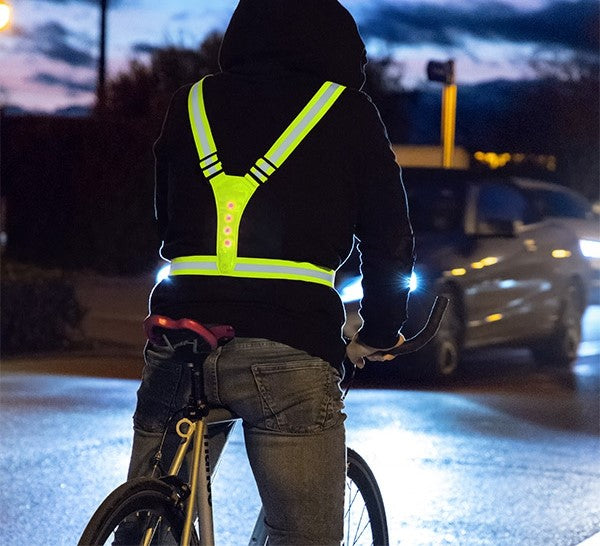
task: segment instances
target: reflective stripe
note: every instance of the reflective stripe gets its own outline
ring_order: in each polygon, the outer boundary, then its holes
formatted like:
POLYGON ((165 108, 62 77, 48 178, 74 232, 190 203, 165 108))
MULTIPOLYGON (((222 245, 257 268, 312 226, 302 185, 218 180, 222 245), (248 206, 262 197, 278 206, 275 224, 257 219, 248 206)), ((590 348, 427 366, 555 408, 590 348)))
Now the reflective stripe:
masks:
POLYGON ((292 122, 280 137, 264 156, 267 159, 278 167, 283 163, 308 133, 325 114, 344 90, 344 86, 330 82, 325 82, 301 112, 292 122))
POLYGON ((170 276, 185 275, 208 275, 271 279, 285 279, 312 282, 334 288, 335 271, 304 262, 298 262, 283 260, 238 257, 234 269, 230 272, 224 274, 218 270, 217 256, 187 256, 173 259, 170 268, 170 276))
POLYGON ((208 156, 200 161, 200 167, 203 169, 210 166, 215 163, 218 162, 218 158, 216 152, 208 156))
POLYGON ((221 162, 219 162, 207 168, 203 169, 203 171, 204 175, 208 177, 209 176, 222 171, 222 166, 221 162))
POLYGON ((269 176, 275 171, 275 167, 267 162, 265 159, 261 158, 255 163, 255 166, 262 170, 267 176, 269 176))
POLYGON ((218 272, 216 257, 212 256, 187 256, 189 257, 175 258, 171 262, 169 275, 186 274, 181 271, 192 269, 204 270, 214 272, 218 272))
POLYGON ((267 181, 268 177, 260 170, 256 167, 252 167, 251 169, 251 173, 257 177, 261 182, 263 182, 267 181))
POLYGON ((193 134, 198 153, 201 160, 205 159, 210 155, 217 154, 216 146, 210 128, 206 114, 202 90, 203 83, 205 78, 193 85, 188 97, 188 108, 190 115, 193 134))

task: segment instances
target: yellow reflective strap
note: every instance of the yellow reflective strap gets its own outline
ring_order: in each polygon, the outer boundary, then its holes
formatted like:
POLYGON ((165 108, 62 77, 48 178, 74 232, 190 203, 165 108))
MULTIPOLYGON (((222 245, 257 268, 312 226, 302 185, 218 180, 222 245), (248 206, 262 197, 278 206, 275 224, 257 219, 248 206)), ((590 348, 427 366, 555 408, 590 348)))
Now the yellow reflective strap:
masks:
POLYGON ((275 165, 279 167, 295 149, 305 137, 328 111, 346 87, 329 81, 324 83, 308 103, 287 128, 264 156, 268 160, 275 165))
POLYGON ((218 258, 214 256, 186 256, 173 259, 171 263, 170 276, 187 275, 228 276, 243 278, 270 279, 283 279, 315 283, 334 288, 335 271, 306 262, 297 262, 285 260, 258 258, 237 258, 233 269, 226 272, 219 271, 218 258))
POLYGON ((262 170, 267 176, 269 176, 275 171, 275 167, 274 167, 267 162, 264 158, 260 158, 255 164, 255 166, 262 170))
POLYGON ((203 96, 203 83, 206 77, 193 85, 188 96, 188 110, 192 128, 194 139, 200 160, 204 160, 211 155, 216 154, 216 147, 207 116, 203 96))
POLYGON ((325 82, 265 155, 257 160, 249 172, 242 176, 226 175, 218 158, 216 147, 207 116, 203 96, 204 78, 192 86, 188 98, 188 107, 190 122, 203 174, 208 177, 215 197, 217 213, 216 256, 186 256, 172 260, 170 275, 218 275, 248 278, 273 279, 285 279, 317 283, 333 288, 335 272, 307 262, 237 257, 240 221, 245 208, 259 184, 264 182, 287 158, 327 112, 345 88, 332 82, 325 82))

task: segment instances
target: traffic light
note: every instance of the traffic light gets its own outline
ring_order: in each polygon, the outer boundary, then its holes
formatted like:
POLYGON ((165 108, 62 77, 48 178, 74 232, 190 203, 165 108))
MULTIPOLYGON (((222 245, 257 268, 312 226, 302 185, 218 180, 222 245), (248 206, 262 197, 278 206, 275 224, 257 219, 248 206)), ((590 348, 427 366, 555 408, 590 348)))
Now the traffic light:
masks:
POLYGON ((429 80, 441 82, 448 85, 454 83, 454 60, 449 60, 445 62, 431 61, 427 64, 427 75, 429 80))

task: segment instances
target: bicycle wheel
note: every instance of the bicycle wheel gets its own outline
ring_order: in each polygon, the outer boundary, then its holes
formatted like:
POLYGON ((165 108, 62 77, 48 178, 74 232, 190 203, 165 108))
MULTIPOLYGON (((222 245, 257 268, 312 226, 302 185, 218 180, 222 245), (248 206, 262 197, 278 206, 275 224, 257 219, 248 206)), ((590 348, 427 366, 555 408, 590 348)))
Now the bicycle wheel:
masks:
POLYGON ((389 540, 385 510, 382 496, 374 476, 364 459, 349 447, 347 453, 347 467, 346 492, 344 518, 344 546, 389 546, 389 540))
MULTIPOLYGON (((141 477, 130 480, 117 488, 107 497, 95 512, 85 529, 78 544, 80 546, 121 545, 140 545, 143 537, 147 532, 151 538, 145 545, 172 545, 179 544, 185 518, 178 501, 179 496, 175 488, 158 479, 141 477)), ((200 544, 193 529, 190 544, 195 545, 200 544)))

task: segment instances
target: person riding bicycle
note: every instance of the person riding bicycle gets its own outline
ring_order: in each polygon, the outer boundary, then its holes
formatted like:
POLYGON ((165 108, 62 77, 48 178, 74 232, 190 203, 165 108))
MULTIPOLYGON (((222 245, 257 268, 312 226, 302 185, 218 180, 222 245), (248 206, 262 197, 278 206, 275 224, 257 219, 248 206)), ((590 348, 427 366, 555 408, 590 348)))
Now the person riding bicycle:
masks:
MULTIPOLYGON (((162 243, 161 256, 172 263, 169 277, 154 286, 149 303, 151 314, 233 326, 237 337, 209 355, 204 368, 206 396, 212 405, 226 407, 242 418, 247 452, 265 510, 270 545, 338 544, 342 541, 345 463, 345 418, 339 385, 346 348, 342 335, 344 308, 334 286, 334 273, 349 256, 356 238, 360 252, 364 294, 360 312, 365 324, 346 349, 350 360, 362 366, 364 356, 402 343, 401 327, 405 319, 414 242, 401 175, 377 110, 364 92, 366 50, 351 14, 335 0, 240 0, 225 34, 219 56, 221 71, 175 92, 154 150, 156 161, 155 211, 162 243)), ((189 389, 183 369, 173 361, 173 349, 148 342, 144 354, 146 362, 134 417, 134 441, 128 477, 150 475, 168 416, 185 404, 189 389)), ((219 431, 211 433, 215 444, 219 443, 219 431)))

